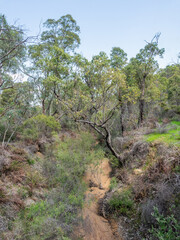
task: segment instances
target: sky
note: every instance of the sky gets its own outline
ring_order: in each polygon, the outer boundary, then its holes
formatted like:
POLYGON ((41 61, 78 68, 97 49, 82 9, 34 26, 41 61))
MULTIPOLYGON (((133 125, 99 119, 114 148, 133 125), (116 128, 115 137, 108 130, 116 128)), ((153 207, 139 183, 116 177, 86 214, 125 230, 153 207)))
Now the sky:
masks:
POLYGON ((9 23, 12 24, 17 20, 17 24, 22 25, 27 30, 27 35, 31 36, 37 35, 40 30, 40 25, 49 18, 57 19, 66 14, 71 14, 80 27, 81 31, 80 37, 81 39, 81 44, 78 50, 83 56, 89 59, 94 55, 98 54, 101 51, 105 51, 109 56, 112 47, 120 47, 128 54, 128 58, 135 57, 139 50, 145 46, 145 41, 150 42, 153 37, 157 32, 161 32, 159 43, 159 48, 165 48, 164 58, 158 60, 160 67, 164 67, 177 61, 177 57, 180 50, 180 0, 0 0, 0 13, 5 15, 9 23))

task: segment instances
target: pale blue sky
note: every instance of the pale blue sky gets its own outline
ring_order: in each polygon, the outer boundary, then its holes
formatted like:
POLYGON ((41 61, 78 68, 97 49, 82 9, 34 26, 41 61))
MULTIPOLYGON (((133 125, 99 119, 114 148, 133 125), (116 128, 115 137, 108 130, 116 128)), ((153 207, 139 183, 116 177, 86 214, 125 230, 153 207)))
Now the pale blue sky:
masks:
POLYGON ((161 67, 177 61, 177 56, 180 51, 180 0, 28 0, 0 0, 0 13, 5 14, 9 22, 12 23, 18 19, 18 24, 23 24, 26 29, 29 29, 28 35, 36 35, 39 31, 39 24, 49 18, 57 19, 66 14, 70 14, 74 17, 81 29, 81 45, 78 51, 89 59, 94 55, 99 53, 100 51, 104 51, 109 55, 111 48, 115 46, 120 47, 127 53, 129 58, 136 55, 140 48, 144 47, 145 43, 145 40, 150 41, 156 32, 161 32, 159 46, 165 48, 166 52, 163 59, 159 61, 161 67))

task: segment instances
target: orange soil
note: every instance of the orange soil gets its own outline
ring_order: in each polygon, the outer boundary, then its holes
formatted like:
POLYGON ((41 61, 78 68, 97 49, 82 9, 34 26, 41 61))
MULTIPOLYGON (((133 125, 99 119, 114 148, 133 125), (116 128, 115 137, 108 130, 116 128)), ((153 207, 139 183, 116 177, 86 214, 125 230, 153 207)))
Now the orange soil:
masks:
POLYGON ((89 182, 93 183, 93 187, 89 187, 89 188, 86 193, 85 198, 86 196, 85 201, 86 203, 82 213, 83 221, 81 228, 79 230, 79 237, 84 240, 113 240, 117 239, 121 240, 121 239, 117 234, 117 224, 116 224, 112 221, 110 225, 109 221, 98 214, 98 200, 104 197, 105 193, 108 191, 110 183, 110 177, 109 177, 111 170, 111 168, 109 164, 108 159, 105 159, 101 161, 101 162, 97 167, 93 166, 90 167, 87 172, 85 178, 85 180, 88 184, 89 182))

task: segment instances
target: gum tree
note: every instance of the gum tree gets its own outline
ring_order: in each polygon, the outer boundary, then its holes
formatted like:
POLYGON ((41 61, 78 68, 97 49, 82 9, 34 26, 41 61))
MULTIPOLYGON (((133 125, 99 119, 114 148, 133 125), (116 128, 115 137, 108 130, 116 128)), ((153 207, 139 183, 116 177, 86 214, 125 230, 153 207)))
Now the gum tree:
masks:
POLYGON ((45 114, 54 115, 57 111, 57 104, 53 93, 60 94, 62 98, 65 97, 65 93, 63 89, 65 89, 65 85, 69 78, 71 70, 72 56, 75 49, 79 46, 80 42, 79 34, 80 30, 75 21, 71 15, 66 15, 56 20, 52 19, 48 19, 44 24, 45 29, 41 35, 40 42, 29 47, 29 54, 31 58, 32 63, 32 67, 30 68, 31 74, 30 78, 32 81, 36 89, 38 89, 36 95, 41 102, 42 108, 42 112, 45 114))
POLYGON ((13 87, 13 83, 11 75, 17 72, 19 68, 20 63, 25 57, 25 44, 27 41, 29 39, 24 37, 24 33, 21 27, 16 27, 18 26, 8 24, 8 23, 5 16, 1 14, 0 15, 0 90, 11 87, 13 87))
POLYGON ((137 54, 135 58, 131 58, 130 62, 127 67, 126 70, 127 77, 129 84, 137 84, 138 87, 140 92, 139 101, 139 110, 138 125, 139 125, 144 122, 145 112, 146 94, 151 81, 153 80, 153 75, 156 71, 158 68, 158 64, 156 59, 154 58, 158 57, 162 57, 164 52, 164 48, 159 49, 158 45, 158 41, 161 34, 157 34, 152 40, 149 44, 147 41, 147 43, 143 49, 140 49, 139 53, 137 54))
POLYGON ((109 149, 114 156, 119 159, 120 164, 123 164, 122 160, 120 156, 114 148, 112 142, 112 138, 111 129, 113 125, 115 117, 116 117, 121 103, 119 100, 119 96, 122 101, 132 101, 131 96, 128 87, 126 83, 125 76, 119 69, 115 69, 111 67, 111 63, 109 58, 104 52, 100 52, 99 55, 94 56, 90 62, 80 56, 76 59, 79 70, 75 72, 79 74, 76 77, 76 81, 72 79, 72 82, 69 82, 69 91, 71 91, 71 98, 66 99, 62 99, 60 94, 56 94, 58 101, 62 104, 68 115, 73 120, 78 123, 89 125, 93 129, 104 139, 109 149))

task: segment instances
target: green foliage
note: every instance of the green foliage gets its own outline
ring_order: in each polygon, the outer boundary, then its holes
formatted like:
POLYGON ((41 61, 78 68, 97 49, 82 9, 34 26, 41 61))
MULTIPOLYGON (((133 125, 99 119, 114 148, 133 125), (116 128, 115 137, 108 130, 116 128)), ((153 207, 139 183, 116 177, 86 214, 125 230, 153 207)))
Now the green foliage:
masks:
MULTIPOLYGON (((152 227, 152 229, 150 231, 156 239, 161 240, 179 240, 180 238, 180 225, 177 219, 175 218, 173 214, 166 216, 166 217, 159 213, 158 209, 155 206, 154 211, 154 213, 152 214, 155 218, 157 222, 157 227, 152 227)), ((172 209, 170 209, 171 211, 172 213, 172 209)))
POLYGON ((1 100, 0 102, 2 106, 12 105, 13 103, 14 98, 15 100, 15 93, 16 93, 15 89, 11 88, 9 89, 7 89, 2 92, 1 96, 1 100))
MULTIPOLYGON (((0 126, 0 141, 3 141, 5 130, 6 132, 6 126, 4 121, 1 121, 0 126)), ((6 140, 10 137, 12 132, 11 131, 9 128, 6 134, 5 140, 6 140)))
POLYGON ((60 129, 60 125, 53 116, 47 116, 43 114, 39 115, 38 115, 27 120, 23 123, 22 130, 22 135, 24 139, 31 139, 36 140, 44 135, 48 137, 52 136, 52 133, 55 131, 59 131, 60 129))
POLYGON ((29 171, 26 173, 27 176, 26 180, 26 184, 30 185, 31 187, 35 187, 45 183, 45 179, 41 174, 41 173, 36 170, 32 171, 33 170, 29 171))
POLYGON ((35 159, 33 158, 28 157, 27 161, 29 165, 34 165, 35 161, 35 159))
MULTIPOLYGON (((94 150, 95 143, 95 139, 90 133, 82 133, 73 138, 64 137, 66 138, 60 142, 58 137, 57 137, 53 147, 51 144, 51 148, 47 148, 46 157, 42 162, 43 171, 49 190, 44 200, 38 202, 23 210, 18 221, 20 221, 23 225, 22 230, 19 236, 16 236, 16 239, 24 239, 21 237, 25 235, 25 239, 29 240, 33 239, 40 240, 45 240, 49 238, 58 239, 68 239, 67 236, 72 230, 73 225, 80 221, 78 214, 83 205, 84 199, 84 193, 87 187, 86 186, 82 179, 87 166, 94 161, 98 161, 98 159, 103 157, 103 152, 98 149, 94 150)), ((30 178, 34 180, 34 177, 30 178)))
POLYGON ((132 193, 130 189, 124 189, 123 191, 119 192, 115 192, 109 201, 110 211, 111 212, 116 214, 117 215, 121 215, 119 214, 126 215, 131 215, 133 212, 134 206, 134 202, 132 193))
POLYGON ((150 134, 146 137, 146 141, 151 142, 155 141, 164 142, 169 144, 173 144, 179 147, 180 145, 180 122, 176 121, 172 121, 166 128, 166 129, 165 133, 159 133, 157 132, 150 134))
POLYGON ((12 171, 17 171, 21 169, 23 167, 24 163, 20 162, 22 161, 15 160, 13 161, 12 161, 9 167, 9 170, 12 171))
POLYGON ((110 58, 111 56, 111 65, 115 70, 115 68, 122 69, 127 62, 127 54, 123 51, 124 50, 118 47, 113 47, 111 51, 110 58))
POLYGON ((180 64, 175 64, 167 66, 165 69, 163 69, 161 70, 159 76, 160 74, 160 82, 163 81, 164 88, 163 91, 167 95, 168 103, 168 105, 166 101, 166 106, 170 109, 171 109, 178 113, 176 114, 180 113, 179 104, 180 106, 180 64), (164 80, 165 78, 165 82, 164 80))
POLYGON ((117 181, 116 177, 112 177, 111 179, 110 186, 109 185, 110 190, 112 190, 117 187, 118 184, 117 181))
POLYGON ((180 166, 179 165, 177 166, 172 170, 176 173, 180 173, 180 166))
POLYGON ((154 76, 155 71, 158 69, 158 63, 156 59, 157 56, 162 57, 165 50, 158 47, 158 40, 160 36, 160 34, 156 34, 150 43, 147 43, 144 48, 140 49, 139 53, 137 54, 135 58, 131 58, 129 64, 126 66, 125 71, 127 76, 127 80, 130 85, 134 87, 134 85, 138 87, 140 92, 138 100, 139 100, 139 115, 138 124, 140 124, 144 121, 145 115, 145 103, 156 99, 156 102, 159 98, 159 95, 157 93, 158 89, 158 85, 154 76))
MULTIPOLYGON (((3 78, 7 80, 7 72, 11 72, 15 73, 19 67, 19 63, 23 58, 25 54, 25 48, 23 40, 24 38, 24 33, 21 27, 17 27, 14 25, 10 25, 7 21, 6 17, 4 15, 0 14, 0 27, 1 31, 0 46, 0 73, 2 74, 3 78)), ((8 84, 7 83, 6 81, 4 85, 8 84)))
POLYGON ((59 109, 57 106, 57 96, 61 96, 62 99, 67 98, 68 94, 68 83, 73 79, 74 83, 74 78, 72 78, 73 60, 72 62, 73 57, 69 54, 74 52, 75 48, 79 47, 80 41, 79 35, 80 29, 76 22, 70 14, 63 16, 57 20, 52 19, 48 19, 44 24, 45 28, 41 35, 41 42, 30 46, 29 48, 29 52, 32 63, 32 65, 29 70, 34 77, 33 78, 34 91, 37 93, 38 100, 42 103, 42 112, 50 115, 56 111, 58 114, 59 109))
MULTIPOLYGON (((56 171, 54 171, 53 176, 51 179, 53 181, 52 184, 49 178, 49 184, 53 185, 58 183, 61 182, 65 183, 71 181, 72 178, 72 184, 75 184, 76 180, 77 179, 82 177, 86 169, 86 166, 92 162, 93 161, 97 161, 98 159, 102 159, 104 153, 101 149, 97 149, 93 151, 90 151, 93 149, 94 141, 95 141, 91 134, 82 132, 79 137, 76 138, 72 140, 73 139, 66 138, 62 141, 58 143, 58 150, 56 153, 56 160, 54 160, 54 164, 56 165, 56 171)), ((45 165, 46 170, 47 174, 51 175, 50 167, 48 162, 46 162, 47 166, 45 165)))
MULTIPOLYGON (((88 124, 102 136, 108 142, 107 146, 111 145, 111 135, 113 131, 118 135, 119 134, 115 125, 116 121, 122 127, 121 131, 128 129, 126 119, 132 116, 132 120, 128 120, 130 125, 136 126, 137 122, 133 104, 139 101, 139 123, 143 122, 148 112, 145 108, 147 103, 151 106, 167 112, 180 113, 180 64, 174 64, 158 72, 158 64, 156 57, 162 57, 165 50, 158 47, 159 33, 154 37, 151 42, 146 44, 133 59, 127 64, 127 55, 120 47, 113 47, 109 58, 105 52, 101 52, 89 61, 73 51, 80 45, 80 29, 76 22, 71 15, 65 15, 57 20, 49 19, 44 23, 44 28, 39 42, 29 46, 29 57, 28 61, 30 77, 27 82, 13 83, 13 73, 16 73, 25 55, 24 34, 21 28, 9 25, 5 17, 0 13, 0 27, 1 31, 0 48, 0 88, 1 92, 0 99, 0 141, 12 139, 18 129, 24 139, 35 141, 42 137, 53 137, 60 129, 60 125, 52 115, 58 117, 66 128, 72 125, 72 121, 88 124), (40 112, 44 113, 33 117, 31 117, 40 112), (42 105, 42 111, 38 108, 42 105)), ((49 192, 43 200, 24 210, 21 217, 24 228, 21 235, 14 239, 68 239, 64 236, 71 231, 73 225, 77 220, 78 211, 83 205, 85 187, 82 178, 87 166, 94 161, 103 157, 103 151, 98 148, 92 136, 87 133, 80 133, 80 135, 73 138, 65 138, 60 143, 58 136, 54 145, 46 145, 46 158, 41 162, 44 176, 36 171, 27 173, 26 183, 33 187, 43 184, 48 186, 49 192)), ((129 189, 121 192, 115 192, 109 202, 110 209, 117 214, 130 215, 134 209, 133 195, 129 189)), ((173 122, 162 132, 158 131, 147 136, 146 140, 152 142, 156 140, 180 146, 180 122, 173 122)), ((12 171, 18 171, 24 166, 25 162, 13 161, 8 168, 12 171)), ((120 161, 112 156, 111 163, 113 168, 119 167, 120 161)), ((110 190, 117 188, 117 181, 115 177, 111 179, 110 190)), ((27 164, 34 165, 37 159, 27 158, 27 164)), ((23 189, 20 196, 25 199, 27 192, 23 189)), ((150 159, 143 168, 146 169, 151 165, 150 159)), ((174 172, 179 173, 179 167, 174 167, 174 172)))
POLYGON ((49 30, 44 31, 42 34, 41 39, 45 42, 49 44, 55 44, 59 46, 61 48, 67 50, 73 50, 77 47, 78 47, 80 43, 80 39, 78 34, 80 33, 80 29, 76 22, 70 14, 66 14, 68 15, 63 16, 57 20, 52 19, 48 19, 44 24, 44 26, 49 30))
POLYGON ((111 155, 110 155, 107 157, 111 160, 110 161, 112 168, 116 168, 115 169, 119 167, 119 160, 115 157, 111 155))

